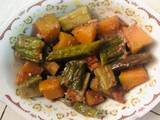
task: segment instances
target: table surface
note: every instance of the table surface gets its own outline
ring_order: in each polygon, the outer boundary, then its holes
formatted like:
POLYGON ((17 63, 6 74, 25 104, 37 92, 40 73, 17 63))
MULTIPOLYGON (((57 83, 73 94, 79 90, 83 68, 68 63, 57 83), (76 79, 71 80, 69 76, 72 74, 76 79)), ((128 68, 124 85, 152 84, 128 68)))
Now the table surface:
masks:
MULTIPOLYGON (((32 1, 30 0, 0 0, 0 24, 2 24, 6 19, 17 11, 17 8, 21 7, 23 5, 27 2, 32 1)), ((24 120, 24 118, 19 115, 11 109, 4 103, 1 100, 0 102, 0 120, 24 120)), ((160 120, 160 104, 158 105, 152 110, 143 117, 138 119, 139 120, 160 120)), ((154 9, 159 12, 160 12, 160 0, 141 0, 145 2, 154 9)))

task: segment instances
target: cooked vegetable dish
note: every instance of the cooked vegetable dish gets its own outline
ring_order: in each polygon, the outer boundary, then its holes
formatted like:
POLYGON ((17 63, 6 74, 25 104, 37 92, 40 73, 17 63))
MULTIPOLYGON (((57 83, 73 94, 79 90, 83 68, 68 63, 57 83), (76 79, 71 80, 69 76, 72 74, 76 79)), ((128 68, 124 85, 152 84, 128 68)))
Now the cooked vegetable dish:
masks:
POLYGON ((103 114, 103 110, 98 109, 96 106, 104 101, 108 98, 110 98, 121 103, 125 103, 125 99, 124 97, 127 92, 133 88, 147 81, 149 77, 144 66, 152 60, 152 55, 146 51, 146 47, 152 44, 153 40, 143 29, 136 24, 132 25, 124 25, 121 19, 117 16, 112 16, 101 19, 96 19, 90 13, 86 6, 83 6, 73 11, 58 18, 53 14, 47 14, 36 20, 33 26, 33 33, 31 37, 23 34, 17 36, 17 40, 13 48, 15 52, 15 55, 24 61, 16 76, 16 82, 17 88, 16 93, 23 98, 45 97, 50 100, 64 99, 62 100, 67 104, 80 113, 86 116, 93 117, 99 117, 103 114))

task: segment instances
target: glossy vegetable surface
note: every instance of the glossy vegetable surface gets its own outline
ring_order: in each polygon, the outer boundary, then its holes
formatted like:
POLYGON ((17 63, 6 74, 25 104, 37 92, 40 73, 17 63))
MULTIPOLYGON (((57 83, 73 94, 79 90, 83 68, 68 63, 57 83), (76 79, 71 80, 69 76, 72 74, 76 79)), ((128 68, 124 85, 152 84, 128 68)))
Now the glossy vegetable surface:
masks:
POLYGON ((58 43, 52 48, 55 49, 60 49, 71 46, 78 44, 78 40, 77 42, 74 37, 70 34, 64 32, 60 32, 59 39, 58 43))
POLYGON ((99 40, 91 43, 73 46, 62 49, 54 50, 48 55, 47 60, 48 61, 59 60, 72 59, 79 57, 83 57, 95 54, 99 50, 101 46, 105 44, 107 42, 104 40, 99 40))
POLYGON ((103 65, 109 63, 113 62, 119 59, 124 53, 123 49, 121 45, 123 41, 122 40, 120 37, 116 36, 117 37, 114 37, 110 40, 109 41, 107 45, 106 43, 105 47, 104 45, 100 52, 100 59, 103 65))
POLYGON ((100 117, 102 115, 102 111, 101 111, 97 109, 84 104, 79 102, 78 102, 74 104, 73 107, 75 110, 82 114, 86 116, 93 117, 100 117))
POLYGON ((85 6, 83 6, 79 8, 59 18, 59 20, 63 30, 66 31, 70 30, 78 26, 86 23, 90 20, 91 20, 91 14, 89 12, 88 8, 85 6))
POLYGON ((112 64, 112 69, 115 70, 121 70, 136 66, 140 66, 144 65, 150 61, 151 61, 153 57, 152 56, 150 53, 140 53, 138 54, 134 54, 127 57, 123 59, 119 60, 112 64))
POLYGON ((89 43, 95 40, 96 35, 97 31, 97 27, 96 23, 92 23, 82 26, 76 27, 72 32, 72 33, 76 39, 77 40, 81 43, 84 44, 89 43))
POLYGON ((15 44, 14 49, 16 53, 17 56, 23 59, 38 63, 39 62, 43 61, 42 60, 42 49, 44 46, 45 45, 43 41, 35 37, 32 37, 23 35, 19 35, 17 38, 17 40, 15 44))
POLYGON ((59 65, 55 62, 46 62, 44 66, 48 72, 52 75, 55 75, 57 72, 59 68, 59 65))
POLYGON ((18 73, 17 72, 16 81, 17 86, 18 85, 23 84, 26 80, 27 82, 28 78, 31 78, 29 77, 37 75, 41 74, 41 73, 43 70, 43 68, 37 64, 35 63, 30 62, 26 62, 20 69, 18 73))
POLYGON ((18 86, 16 91, 17 95, 22 97, 23 98, 30 98, 42 96, 42 95, 39 90, 38 87, 39 82, 43 81, 42 80, 42 77, 39 75, 35 75, 37 76, 33 76, 29 78, 21 84, 19 85, 18 86))
POLYGON ((34 31, 36 35, 40 38, 44 38, 42 39, 46 42, 51 42, 58 37, 60 30, 60 26, 59 22, 54 14, 48 14, 40 18, 35 22, 33 28, 34 26, 35 31, 34 31))
POLYGON ((140 50, 146 46, 150 45, 153 41, 151 37, 146 33, 137 25, 134 25, 127 28, 125 26, 123 29, 124 37, 126 38, 128 47, 130 48, 132 53, 136 53, 140 51, 140 50))
POLYGON ((116 85, 116 82, 114 74, 110 65, 104 65, 106 66, 100 65, 101 66, 97 67, 94 71, 96 77, 99 81, 99 88, 101 92, 105 93, 112 87, 116 85))
POLYGON ((82 88, 83 83, 84 79, 85 75, 84 77, 85 73, 84 75, 86 68, 86 66, 84 61, 71 61, 67 63, 65 69, 64 67, 64 71, 62 73, 63 80, 62 80, 61 84, 63 84, 67 87, 73 89, 78 89, 78 90, 82 88))
POLYGON ((115 33, 119 28, 120 26, 120 18, 119 20, 118 16, 113 16, 111 17, 107 17, 99 21, 98 26, 99 33, 101 33, 103 35, 115 33))
POLYGON ((39 90, 44 96, 45 97, 48 99, 53 100, 57 98, 62 97, 64 96, 64 92, 62 88, 61 87, 59 80, 55 79, 47 79, 49 80, 45 80, 41 82, 40 82, 39 86, 39 90))
POLYGON ((42 82, 42 77, 39 75, 35 75, 30 77, 27 79, 27 80, 22 83, 23 84, 18 85, 19 88, 29 87, 40 82, 41 80, 42 82))
POLYGON ((117 16, 104 17, 103 19, 96 18, 94 11, 93 11, 86 6, 80 6, 80 7, 62 16, 55 16, 53 13, 44 15, 36 20, 33 24, 33 34, 29 36, 23 35, 18 35, 14 47, 15 54, 21 59, 23 64, 17 73, 16 80, 17 88, 16 92, 18 96, 25 98, 44 97, 50 100, 60 100, 67 104, 78 112, 88 117, 94 117, 102 119, 107 112, 100 108, 99 104, 110 98, 122 104, 126 102, 125 95, 131 89, 145 82, 149 79, 145 65, 152 62, 153 58, 151 54, 147 52, 147 49, 143 49, 150 45, 153 41, 137 24, 129 26, 117 16))
POLYGON ((92 90, 88 90, 86 93, 86 101, 88 105, 93 106, 103 102, 105 100, 102 94, 94 91, 92 90))
POLYGON ((38 87, 39 86, 32 86, 30 87, 18 88, 16 89, 16 93, 17 95, 22 97, 23 98, 30 98, 41 97, 42 95, 39 90, 38 87))
POLYGON ((134 68, 121 72, 120 77, 119 75, 120 82, 122 85, 122 86, 125 90, 129 90, 141 84, 142 83, 143 83, 148 80, 148 75, 145 69, 146 68, 140 67, 136 68, 134 68))

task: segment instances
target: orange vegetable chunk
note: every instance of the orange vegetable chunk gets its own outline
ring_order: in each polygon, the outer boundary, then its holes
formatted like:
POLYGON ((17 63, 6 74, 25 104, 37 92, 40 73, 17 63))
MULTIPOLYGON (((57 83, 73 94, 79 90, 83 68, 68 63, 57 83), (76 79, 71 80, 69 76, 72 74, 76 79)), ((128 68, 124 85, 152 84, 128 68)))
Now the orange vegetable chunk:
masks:
POLYGON ((78 41, 83 44, 88 43, 89 43, 95 40, 96 35, 96 31, 97 27, 96 28, 96 23, 89 23, 91 24, 87 24, 83 26, 76 27, 72 32, 72 33, 76 39, 78 41))
POLYGON ((49 79, 45 80, 41 82, 40 81, 39 88, 40 91, 44 96, 45 97, 48 99, 53 100, 57 98, 62 97, 64 96, 64 92, 62 88, 61 89, 60 81, 56 79, 49 79))
POLYGON ((40 18, 35 22, 33 26, 34 30, 34 31, 38 37, 42 38, 43 39, 47 42, 51 42, 58 37, 60 30, 60 25, 56 17, 52 14, 48 14, 40 18))
POLYGON ((43 70, 43 68, 37 64, 32 62, 26 62, 20 69, 18 73, 17 72, 16 80, 16 84, 19 85, 23 83, 25 81, 30 77, 33 75, 37 75, 41 73, 43 70))
POLYGON ((149 79, 148 75, 144 67, 137 67, 139 68, 134 68, 121 72, 119 77, 120 81, 120 82, 122 85, 123 89, 128 90, 129 90, 143 83, 149 79))
POLYGON ((78 40, 77 42, 74 37, 70 34, 64 32, 60 32, 59 38, 59 42, 52 48, 55 49, 59 49, 71 46, 78 44, 78 40))
POLYGON ((52 75, 55 75, 57 72, 59 68, 59 65, 55 62, 46 62, 44 67, 45 67, 48 72, 52 75))
POLYGON ((99 21, 98 26, 98 30, 100 34, 104 35, 108 34, 112 34, 116 32, 118 29, 119 31, 120 25, 120 20, 118 16, 113 16, 111 17, 107 17, 99 21))
POLYGON ((137 25, 131 25, 133 26, 123 28, 123 33, 125 38, 127 42, 127 44, 130 49, 132 53, 136 53, 140 51, 140 50, 146 46, 150 45, 152 42, 153 42, 151 37, 146 33, 137 25))

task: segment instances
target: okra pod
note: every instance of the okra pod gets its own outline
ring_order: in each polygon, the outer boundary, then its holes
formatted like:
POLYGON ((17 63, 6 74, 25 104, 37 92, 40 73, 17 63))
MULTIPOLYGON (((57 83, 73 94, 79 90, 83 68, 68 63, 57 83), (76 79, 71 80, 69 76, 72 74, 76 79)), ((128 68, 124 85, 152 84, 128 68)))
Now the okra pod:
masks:
POLYGON ((90 19, 91 21, 91 16, 87 7, 85 6, 81 6, 83 7, 78 8, 75 10, 59 18, 59 20, 63 30, 66 31, 70 30, 82 24, 84 24, 88 22, 90 19))
POLYGON ((116 82, 114 74, 110 65, 99 65, 94 71, 94 73, 96 77, 99 81, 99 91, 103 92, 104 93, 105 93, 112 87, 116 85, 116 82))
POLYGON ((23 83, 18 86, 18 88, 30 87, 34 85, 35 84, 39 83, 42 79, 43 78, 39 75, 34 75, 36 76, 32 76, 27 80, 23 82, 23 83))
POLYGON ((17 38, 17 40, 14 47, 17 57, 18 56, 23 59, 25 59, 33 62, 37 62, 37 63, 41 61, 42 59, 42 49, 44 46, 45 45, 43 41, 35 37, 32 37, 23 35, 19 35, 17 38))
POLYGON ((100 58, 103 65, 108 63, 108 64, 113 62, 117 60, 118 58, 119 60, 119 57, 123 55, 123 50, 118 46, 116 47, 110 48, 106 48, 105 50, 100 52, 100 58))
POLYGON ((129 56, 125 58, 115 62, 115 63, 112 64, 112 69, 115 70, 121 70, 136 66, 143 65, 147 63, 151 60, 152 60, 152 57, 150 53, 141 53, 137 54, 129 55, 129 56))
POLYGON ((31 37, 23 35, 19 35, 17 38, 17 40, 15 46, 16 49, 25 49, 30 50, 37 49, 37 50, 42 48, 44 46, 44 42, 36 37, 31 37))
POLYGON ((38 97, 42 95, 39 90, 39 88, 38 90, 39 83, 42 79, 43 78, 39 75, 35 75, 37 76, 33 76, 29 78, 29 79, 25 81, 17 87, 16 93, 19 97, 20 96, 24 98, 27 98, 38 97))
POLYGON ((16 93, 17 95, 22 97, 23 98, 31 98, 38 97, 42 96, 42 95, 39 90, 38 87, 38 85, 34 87, 28 87, 18 88, 16 89, 16 93))
POLYGON ((84 74, 86 67, 85 62, 83 61, 71 61, 67 63, 65 68, 64 69, 63 73, 62 71, 62 75, 63 81, 62 79, 61 84, 63 84, 67 87, 73 89, 80 90, 82 87, 84 78, 84 74))
POLYGON ((109 40, 108 44, 103 47, 100 51, 100 56, 101 62, 103 65, 109 63, 110 63, 116 60, 121 56, 122 56, 124 52, 122 47, 121 45, 122 41, 121 38, 117 37, 111 39, 110 37, 111 40, 109 40))
POLYGON ((103 114, 103 111, 93 107, 91 107, 85 104, 79 102, 75 102, 77 103, 74 103, 73 108, 78 112, 84 115, 85 116, 91 117, 95 117, 99 118, 103 116, 104 112, 103 114))
POLYGON ((39 62, 42 60, 42 53, 40 53, 36 50, 32 50, 22 49, 17 49, 16 51, 16 55, 21 58, 27 60, 38 63, 39 62))
POLYGON ((62 60, 71 59, 79 57, 84 57, 95 54, 95 53, 99 51, 100 47, 106 43, 106 41, 104 40, 99 40, 91 43, 78 45, 65 48, 61 49, 54 50, 48 55, 47 60, 48 61, 58 60, 62 60))

